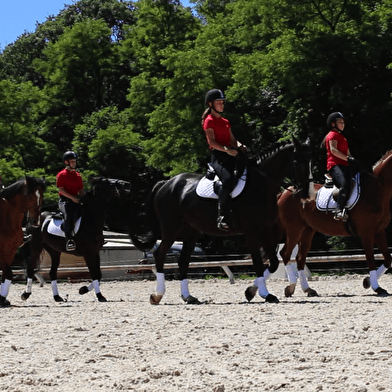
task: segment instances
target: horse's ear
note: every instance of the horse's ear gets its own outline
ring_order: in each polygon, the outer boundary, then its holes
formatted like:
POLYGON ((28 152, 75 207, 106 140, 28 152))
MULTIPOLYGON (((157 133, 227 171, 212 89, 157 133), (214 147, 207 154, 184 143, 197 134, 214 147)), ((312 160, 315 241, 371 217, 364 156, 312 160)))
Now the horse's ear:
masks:
POLYGON ((292 136, 292 142, 296 151, 297 150, 300 148, 300 144, 296 137, 294 136, 292 136))

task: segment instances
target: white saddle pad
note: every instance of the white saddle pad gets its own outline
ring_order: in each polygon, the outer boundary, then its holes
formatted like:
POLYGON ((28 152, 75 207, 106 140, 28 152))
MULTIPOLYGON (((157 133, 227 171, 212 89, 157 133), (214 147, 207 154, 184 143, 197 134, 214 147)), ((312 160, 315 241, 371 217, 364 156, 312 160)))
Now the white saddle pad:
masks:
MULTIPOLYGON (((218 199, 218 195, 214 191, 214 182, 220 179, 216 176, 212 181, 204 177, 200 180, 197 186, 196 191, 197 195, 201 197, 206 198, 218 199)), ((234 189, 231 194, 231 198, 234 198, 240 195, 244 188, 246 183, 247 172, 247 168, 245 168, 243 174, 239 179, 234 189)))
MULTIPOLYGON (((325 188, 324 186, 317 191, 316 203, 317 209, 324 212, 333 212, 337 207, 337 202, 333 198, 333 194, 332 196, 333 191, 337 189, 335 186, 332 188, 325 188)), ((345 207, 346 209, 351 210, 355 206, 359 199, 360 195, 360 176, 358 172, 354 178, 355 184, 353 188, 350 196, 345 207)))
MULTIPOLYGON (((63 220, 58 218, 47 218, 51 220, 50 221, 47 230, 49 234, 65 238, 65 234, 63 230, 61 229, 61 225, 63 222, 63 220)), ((78 218, 75 224, 74 231, 75 235, 78 231, 80 227, 81 218, 78 218)), ((44 227, 44 226, 45 225, 41 226, 44 227)))

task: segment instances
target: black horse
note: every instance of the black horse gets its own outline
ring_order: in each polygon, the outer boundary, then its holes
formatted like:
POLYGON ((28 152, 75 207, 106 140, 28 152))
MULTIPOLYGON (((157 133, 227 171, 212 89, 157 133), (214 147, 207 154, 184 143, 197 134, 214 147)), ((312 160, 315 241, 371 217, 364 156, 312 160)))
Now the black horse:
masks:
POLYGON ((181 296, 186 303, 200 303, 189 293, 187 275, 190 257, 200 233, 219 236, 244 235, 251 255, 257 278, 255 282, 259 290, 259 294, 269 302, 279 302, 277 298, 268 292, 265 282, 271 272, 275 272, 279 262, 275 253, 276 241, 271 230, 278 217, 277 196, 284 178, 289 178, 294 181, 296 190, 300 197, 308 198, 309 182, 309 165, 310 153, 308 144, 301 145, 294 137, 292 143, 281 147, 264 158, 262 162, 248 163, 246 184, 242 192, 236 197, 231 199, 230 213, 228 219, 229 231, 223 232, 217 228, 216 222, 217 214, 217 200, 199 197, 196 189, 203 176, 198 174, 182 173, 166 181, 159 181, 152 190, 147 205, 147 214, 149 221, 148 233, 143 237, 131 229, 130 236, 135 246, 144 251, 151 249, 160 236, 162 240, 154 254, 157 273, 157 293, 150 296, 150 303, 158 304, 165 293, 164 265, 166 254, 175 240, 179 239, 183 241, 183 248, 178 261, 181 284, 181 296), (260 248, 263 248, 270 260, 269 270, 263 262, 260 248))
MULTIPOLYGON (((100 177, 96 177, 90 180, 92 187, 81 200, 82 208, 82 217, 76 222, 75 229, 79 226, 75 236, 76 250, 68 253, 83 257, 89 270, 92 281, 91 285, 81 287, 79 293, 83 295, 94 288, 99 302, 106 302, 105 298, 100 291, 100 281, 102 277, 100 266, 100 251, 104 244, 103 230, 107 213, 109 202, 115 199, 117 203, 122 201, 130 190, 128 182, 100 177)), ((31 294, 33 276, 43 248, 47 251, 51 258, 51 265, 50 276, 54 298, 58 302, 64 301, 58 292, 57 281, 57 270, 59 266, 61 253, 66 253, 66 240, 61 227, 62 217, 55 213, 42 212, 42 225, 38 228, 29 228, 28 232, 32 235, 29 243, 30 255, 27 260, 27 289, 22 295, 22 299, 27 300, 31 294)))

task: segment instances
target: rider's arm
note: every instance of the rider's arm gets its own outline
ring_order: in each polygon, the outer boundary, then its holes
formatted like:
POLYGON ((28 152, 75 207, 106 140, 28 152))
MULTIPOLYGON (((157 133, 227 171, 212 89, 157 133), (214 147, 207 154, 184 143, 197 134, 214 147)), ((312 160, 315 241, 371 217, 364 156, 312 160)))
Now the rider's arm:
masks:
MULTIPOLYGON (((213 128, 209 128, 205 130, 207 141, 209 146, 213 149, 225 152, 229 154, 230 155, 235 156, 239 153, 238 152, 235 148, 231 147, 224 146, 216 141, 215 138, 215 134, 213 128)), ((230 141, 231 139, 231 131, 230 133, 230 141)))
POLYGON ((77 203, 79 203, 79 198, 73 195, 66 191, 64 187, 59 187, 58 189, 60 194, 70 199, 74 202, 77 203))
POLYGON ((348 155, 345 154, 341 152, 337 149, 337 141, 335 140, 330 140, 329 143, 330 150, 332 154, 341 159, 347 161, 350 154, 350 153, 348 149, 348 155))
POLYGON ((238 149, 238 148, 242 150, 241 151, 245 152, 247 151, 247 147, 236 139, 232 133, 230 128, 230 138, 231 146, 232 146, 238 149))

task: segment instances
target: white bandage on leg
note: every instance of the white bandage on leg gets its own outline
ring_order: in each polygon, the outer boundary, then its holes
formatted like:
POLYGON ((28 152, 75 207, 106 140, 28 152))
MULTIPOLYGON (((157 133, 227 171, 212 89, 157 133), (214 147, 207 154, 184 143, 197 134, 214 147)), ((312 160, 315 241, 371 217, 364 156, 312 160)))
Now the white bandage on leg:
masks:
POLYGON ((271 274, 268 268, 264 271, 263 276, 266 282, 267 279, 268 280, 271 274))
POLYGON ((377 272, 376 270, 372 270, 371 272, 370 270, 370 280, 371 288, 375 291, 379 286, 377 278, 377 272))
POLYGON ((94 282, 90 283, 91 284, 87 287, 88 291, 91 291, 94 287, 93 283, 94 282))
POLYGON ((181 296, 186 299, 187 298, 190 296, 188 285, 188 281, 187 279, 183 279, 181 282, 181 296))
POLYGON ((5 280, 1 285, 0 295, 5 298, 8 296, 9 290, 11 284, 11 280, 5 279, 5 280))
POLYGON ((32 278, 28 278, 27 280, 26 293, 32 293, 32 278))
POLYGON ((296 265, 296 262, 289 262, 285 267, 289 283, 292 284, 296 284, 297 282, 298 273, 296 265))
POLYGON ((299 270, 298 273, 302 290, 305 291, 308 289, 309 289, 308 281, 307 280, 305 270, 299 270))
POLYGON ((386 268, 383 264, 377 269, 376 273, 377 271, 377 279, 378 279, 386 272, 388 268, 386 268))
POLYGON ((58 289, 57 282, 58 281, 55 280, 51 281, 51 283, 53 296, 55 296, 59 295, 58 289))
POLYGON ((164 273, 158 273, 157 271, 156 275, 157 281, 157 295, 163 295, 165 292, 165 280, 164 273))
POLYGON ((100 284, 98 280, 94 280, 92 283, 93 287, 94 287, 95 291, 96 294, 100 293, 100 284))
POLYGON ((268 290, 267 290, 264 277, 259 277, 257 278, 256 278, 254 283, 258 288, 259 294, 262 298, 266 298, 269 294, 268 290))

